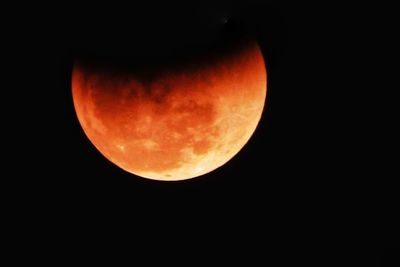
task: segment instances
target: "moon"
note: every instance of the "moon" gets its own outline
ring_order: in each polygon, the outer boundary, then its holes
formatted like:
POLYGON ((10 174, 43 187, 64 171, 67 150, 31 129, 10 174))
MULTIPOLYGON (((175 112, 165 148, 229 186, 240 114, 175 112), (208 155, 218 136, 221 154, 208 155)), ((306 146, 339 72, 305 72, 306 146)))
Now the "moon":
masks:
POLYGON ((247 42, 229 53, 213 56, 206 60, 169 68, 159 68, 149 76, 136 69, 120 71, 113 68, 98 67, 78 61, 74 63, 72 74, 72 96, 76 114, 84 132, 95 147, 109 160, 124 170, 135 175, 155 180, 170 181, 183 180, 200 176, 210 172, 225 164, 241 150, 252 136, 260 120, 265 102, 267 90, 267 74, 264 59, 258 43, 254 40, 247 42))

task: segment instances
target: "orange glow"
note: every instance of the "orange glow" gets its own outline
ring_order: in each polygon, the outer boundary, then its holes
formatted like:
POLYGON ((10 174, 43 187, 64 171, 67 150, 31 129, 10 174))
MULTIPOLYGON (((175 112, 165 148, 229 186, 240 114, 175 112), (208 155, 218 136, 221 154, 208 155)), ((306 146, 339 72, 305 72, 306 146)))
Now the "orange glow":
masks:
POLYGON ((72 77, 73 98, 76 112, 83 129, 90 140, 105 157, 121 168, 136 175, 157 180, 181 180, 203 175, 223 165, 241 150, 252 135, 261 117, 266 95, 266 72, 263 57, 258 45, 254 41, 233 55, 219 58, 197 67, 184 70, 172 70, 160 71, 152 81, 142 79, 137 73, 117 73, 105 70, 96 70, 78 63, 74 67, 72 77))

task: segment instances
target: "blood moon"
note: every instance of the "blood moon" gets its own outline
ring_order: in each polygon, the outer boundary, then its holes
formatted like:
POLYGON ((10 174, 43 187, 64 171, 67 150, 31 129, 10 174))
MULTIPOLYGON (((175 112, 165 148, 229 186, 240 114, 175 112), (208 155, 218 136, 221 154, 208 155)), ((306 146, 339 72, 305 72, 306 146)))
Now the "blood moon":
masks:
POLYGON ((159 70, 151 79, 144 79, 139 72, 120 72, 105 68, 94 68, 78 62, 74 65, 72 75, 72 90, 74 104, 78 119, 86 135, 97 149, 109 160, 124 170, 142 177, 158 180, 183 180, 203 175, 223 165, 242 149, 255 130, 261 116, 265 101, 267 78, 263 56, 257 43, 253 40, 229 55, 223 55, 190 67, 159 70))

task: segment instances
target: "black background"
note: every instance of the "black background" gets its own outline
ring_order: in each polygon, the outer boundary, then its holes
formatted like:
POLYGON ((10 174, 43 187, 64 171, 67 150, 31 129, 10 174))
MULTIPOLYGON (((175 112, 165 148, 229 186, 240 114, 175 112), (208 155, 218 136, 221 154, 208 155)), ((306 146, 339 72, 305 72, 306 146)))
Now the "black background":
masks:
POLYGON ((13 169, 8 178, 17 184, 8 201, 15 218, 15 224, 28 244, 46 243, 45 250, 59 258, 67 258, 114 244, 123 245, 136 257, 132 245, 154 253, 149 261, 158 256, 159 250, 177 258, 190 255, 190 263, 205 260, 211 264, 215 256, 227 263, 243 260, 246 267, 256 263, 277 265, 299 264, 324 265, 328 263, 357 266, 391 266, 386 258, 394 257, 394 236, 395 198, 393 177, 390 171, 377 155, 382 155, 372 136, 381 129, 382 120, 373 115, 373 111, 363 111, 364 105, 377 103, 380 95, 372 88, 385 82, 376 83, 371 77, 376 74, 366 65, 379 53, 364 46, 364 34, 369 35, 368 43, 380 41, 379 35, 370 33, 375 24, 365 6, 321 5, 288 4, 276 1, 221 2, 159 3, 155 1, 144 4, 62 4, 51 6, 27 6, 17 14, 25 22, 16 23, 9 39, 16 41, 6 53, 12 53, 17 75, 13 78, 17 103, 27 109, 10 122, 11 134, 19 140, 11 144, 13 169), (180 52, 188 55, 211 44, 226 29, 233 32, 246 30, 257 38, 264 54, 268 73, 268 92, 265 110, 255 134, 239 154, 219 169, 195 179, 179 182, 157 182, 137 177, 118 168, 103 157, 85 136, 76 117, 72 102, 70 78, 72 63, 76 56, 118 55, 142 62, 174 59, 180 52), (366 95, 375 98, 376 102, 365 102, 366 95))

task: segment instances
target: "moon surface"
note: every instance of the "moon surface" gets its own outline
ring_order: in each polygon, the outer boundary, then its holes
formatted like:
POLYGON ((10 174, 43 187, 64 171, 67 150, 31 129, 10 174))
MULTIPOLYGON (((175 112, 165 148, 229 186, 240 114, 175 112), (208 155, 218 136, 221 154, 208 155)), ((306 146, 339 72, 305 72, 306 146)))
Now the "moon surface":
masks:
POLYGON ((214 57, 197 64, 192 64, 178 68, 166 68, 158 70, 151 78, 144 78, 143 72, 133 70, 120 72, 114 69, 98 68, 76 61, 72 73, 72 92, 74 105, 78 119, 86 135, 96 148, 108 159, 121 168, 135 175, 156 180, 171 181, 188 179, 208 173, 223 165, 242 149, 254 132, 261 117, 265 102, 267 87, 267 76, 263 55, 256 41, 250 41, 232 53, 214 57))

